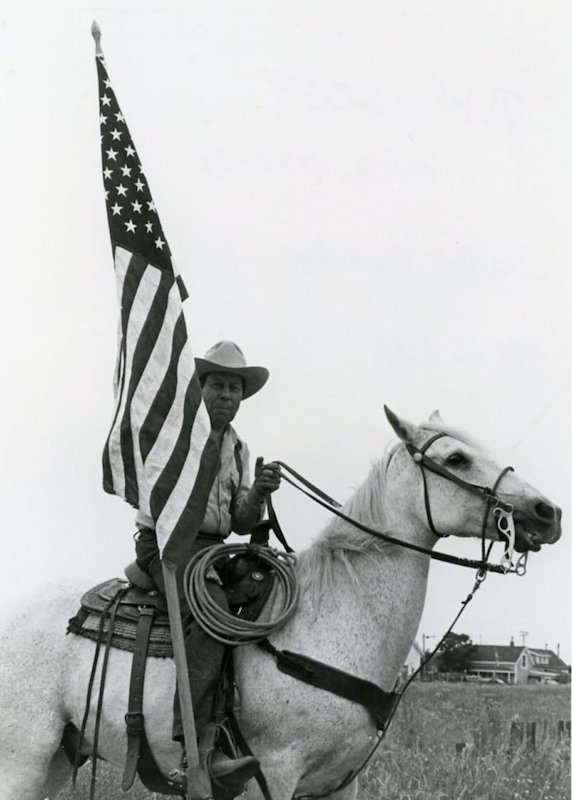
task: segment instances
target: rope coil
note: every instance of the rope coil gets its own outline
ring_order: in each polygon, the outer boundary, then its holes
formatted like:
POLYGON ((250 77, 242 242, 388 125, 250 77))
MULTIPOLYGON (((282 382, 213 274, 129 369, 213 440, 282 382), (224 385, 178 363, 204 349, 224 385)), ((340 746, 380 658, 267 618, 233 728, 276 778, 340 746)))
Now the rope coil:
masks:
POLYGON ((296 608, 299 596, 299 588, 295 573, 295 556, 266 547, 257 546, 255 552, 259 559, 271 568, 275 576, 276 600, 271 618, 265 621, 248 621, 227 612, 217 604, 208 591, 207 584, 209 571, 217 561, 229 556, 253 552, 253 546, 248 544, 221 544, 199 552, 187 565, 184 575, 184 589, 187 602, 194 618, 203 630, 216 640, 226 645, 235 646, 253 644, 265 639, 277 628, 283 625, 293 614, 296 608))

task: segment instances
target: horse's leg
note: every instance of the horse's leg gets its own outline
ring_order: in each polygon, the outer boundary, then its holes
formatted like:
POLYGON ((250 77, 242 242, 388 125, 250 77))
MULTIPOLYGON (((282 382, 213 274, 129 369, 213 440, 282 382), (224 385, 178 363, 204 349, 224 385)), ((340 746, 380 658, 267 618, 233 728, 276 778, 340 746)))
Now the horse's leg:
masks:
POLYGON ((358 790, 358 784, 357 780, 354 780, 345 788, 327 795, 328 800, 355 800, 358 790))
POLYGON ((51 800, 56 797, 71 777, 73 771, 73 767, 61 746, 53 757, 50 764, 48 772, 48 776, 42 791, 42 797, 51 800))
MULTIPOLYGON (((0 772, 0 800, 43 800, 47 797, 51 798, 56 796, 57 792, 48 792, 48 783, 52 786, 58 785, 57 791, 62 787, 64 768, 59 755, 59 740, 50 744, 52 737, 49 733, 49 741, 42 742, 42 746, 26 748, 26 739, 19 740, 20 751, 11 753, 2 765, 0 772)), ((68 769, 67 778, 70 774, 68 769)))
MULTIPOLYGON (((266 754, 261 757, 261 767, 269 789, 272 800, 291 800, 302 773, 302 769, 298 755, 292 752, 281 751, 274 754, 266 754)), ((244 796, 245 800, 262 800, 263 795, 257 782, 254 778, 247 784, 246 791, 244 796)))

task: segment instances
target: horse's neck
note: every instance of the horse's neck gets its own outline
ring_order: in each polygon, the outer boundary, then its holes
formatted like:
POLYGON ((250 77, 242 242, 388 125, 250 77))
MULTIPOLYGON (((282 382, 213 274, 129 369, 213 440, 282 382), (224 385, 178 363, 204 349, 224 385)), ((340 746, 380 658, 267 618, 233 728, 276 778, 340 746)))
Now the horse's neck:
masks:
MULTIPOLYGON (((294 646, 299 641, 310 648, 306 652, 348 670, 375 681, 384 688, 391 688, 407 656, 418 627, 425 597, 429 560, 428 556, 380 541, 344 521, 334 520, 310 549, 301 555, 299 572, 302 594, 300 606, 292 632, 294 646)), ((400 495, 388 496, 384 465, 380 462, 373 466, 368 478, 344 506, 343 513, 369 527, 405 541, 428 545, 425 532, 411 513, 407 504, 400 495)))
MULTIPOLYGON (((414 640, 423 608, 427 581, 428 557, 400 549, 396 546, 379 546, 375 545, 368 550, 349 554, 333 553, 325 557, 330 560, 327 578, 320 576, 319 570, 310 578, 307 572, 302 584, 302 594, 299 613, 296 617, 294 636, 296 640, 302 631, 301 647, 308 654, 377 683, 388 691, 392 688, 414 640), (328 583, 321 592, 318 583, 324 580, 328 583)), ((301 560, 302 574, 305 566, 316 570, 316 553, 308 552, 309 564, 304 565, 304 555, 301 560)), ((298 643, 293 641, 291 649, 298 643)))

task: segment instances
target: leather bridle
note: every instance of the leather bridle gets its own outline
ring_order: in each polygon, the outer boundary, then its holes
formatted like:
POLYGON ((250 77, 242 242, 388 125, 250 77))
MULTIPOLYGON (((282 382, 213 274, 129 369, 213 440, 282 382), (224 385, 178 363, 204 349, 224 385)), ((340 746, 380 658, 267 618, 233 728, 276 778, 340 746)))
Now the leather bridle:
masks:
MULTIPOLYGON (((426 470, 458 485, 468 492, 483 497, 485 501, 485 508, 481 530, 481 553, 483 561, 486 561, 493 543, 491 542, 486 552, 486 530, 491 510, 497 518, 497 528, 500 536, 505 542, 505 549, 501 564, 505 571, 510 571, 513 566, 512 560, 514 552, 515 534, 514 520, 512 515, 514 510, 513 505, 500 499, 497 494, 497 490, 502 480, 507 473, 515 470, 510 466, 506 467, 501 471, 492 488, 471 483, 464 480, 438 463, 427 455, 427 451, 435 441, 448 435, 441 431, 428 439, 420 449, 408 443, 404 445, 416 464, 420 467, 423 481, 425 509, 430 530, 437 536, 441 538, 449 535, 441 532, 436 528, 432 516, 426 470)), ((526 561, 526 554, 522 555, 513 569, 521 574, 521 570, 525 569, 526 561)))
MULTIPOLYGON (((426 455, 428 448, 438 439, 448 435, 440 431, 430 438, 420 449, 406 442, 405 447, 413 459, 421 468, 424 486, 425 508, 430 529, 438 537, 448 536, 436 530, 432 516, 426 470, 455 483, 471 493, 481 496, 485 499, 485 509, 481 531, 481 560, 468 559, 434 551, 377 531, 350 517, 340 510, 341 504, 331 498, 313 484, 282 461, 275 461, 296 480, 283 473, 282 478, 317 503, 358 529, 384 541, 425 554, 436 560, 465 567, 478 569, 482 580, 488 571, 504 574, 511 572, 521 575, 526 573, 527 552, 521 554, 516 563, 513 562, 515 538, 515 531, 512 505, 500 499, 496 493, 502 478, 514 468, 508 466, 501 471, 492 489, 465 481, 426 455), (491 509, 497 518, 497 527, 499 534, 505 542, 504 554, 499 564, 493 564, 488 561, 493 541, 486 550, 486 530, 491 509)), ((269 512, 272 511, 272 525, 275 530, 280 527, 269 502, 269 512)))

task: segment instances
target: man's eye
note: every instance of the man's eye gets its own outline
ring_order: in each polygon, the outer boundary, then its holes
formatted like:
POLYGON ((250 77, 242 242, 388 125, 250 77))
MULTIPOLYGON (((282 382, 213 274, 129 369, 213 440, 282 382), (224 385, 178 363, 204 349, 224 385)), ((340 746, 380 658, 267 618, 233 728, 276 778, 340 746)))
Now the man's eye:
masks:
POLYGON ((450 455, 446 460, 446 464, 453 467, 458 467, 467 465, 469 462, 468 458, 462 453, 457 452, 450 455))

